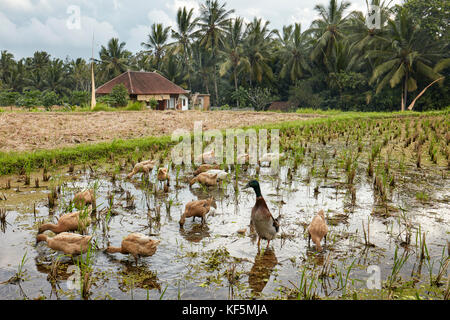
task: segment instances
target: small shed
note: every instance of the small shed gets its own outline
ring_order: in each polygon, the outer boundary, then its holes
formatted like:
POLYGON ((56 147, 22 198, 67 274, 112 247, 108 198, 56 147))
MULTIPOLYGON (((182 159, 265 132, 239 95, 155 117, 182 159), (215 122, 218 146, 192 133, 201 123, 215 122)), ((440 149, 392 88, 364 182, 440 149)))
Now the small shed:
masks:
POLYGON ((295 105, 292 103, 288 101, 275 101, 271 103, 268 108, 267 111, 277 111, 288 112, 295 108, 295 105))
POLYGON ((192 105, 194 109, 205 110, 210 110, 210 94, 204 94, 196 93, 192 95, 192 105))
POLYGON ((96 89, 96 94, 102 96, 100 95, 110 94, 113 87, 119 84, 123 84, 127 89, 131 100, 144 101, 148 103, 150 100, 154 99, 158 102, 157 109, 162 110, 170 109, 187 110, 188 108, 188 99, 189 93, 182 88, 156 72, 127 71, 107 82, 96 89))

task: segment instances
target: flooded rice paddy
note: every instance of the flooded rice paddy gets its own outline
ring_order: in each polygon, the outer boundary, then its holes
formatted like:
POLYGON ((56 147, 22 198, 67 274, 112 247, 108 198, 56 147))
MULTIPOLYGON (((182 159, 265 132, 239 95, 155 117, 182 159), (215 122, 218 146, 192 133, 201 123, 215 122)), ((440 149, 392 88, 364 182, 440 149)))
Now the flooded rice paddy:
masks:
POLYGON ((49 169, 50 181, 42 182, 42 171, 0 178, 0 209, 4 216, 0 232, 0 299, 239 299, 389 299, 444 298, 448 293, 448 269, 450 218, 450 187, 448 173, 448 121, 441 116, 427 119, 413 118, 358 120, 314 124, 281 129, 281 147, 287 156, 281 163, 278 174, 270 175, 270 169, 256 165, 222 166, 229 174, 227 180, 214 187, 188 186, 195 168, 188 166, 173 166, 164 158, 161 165, 168 167, 171 180, 168 192, 156 178, 156 168, 148 175, 140 173, 129 179, 125 179, 137 158, 146 159, 161 156, 158 152, 137 153, 125 159, 109 159, 104 162, 49 169), (93 216, 93 222, 84 233, 94 235, 95 245, 89 256, 71 257, 48 248, 45 242, 35 245, 39 224, 56 221, 59 216, 72 209, 70 203, 76 193, 87 188, 95 188, 97 198, 97 211, 93 216), (249 230, 250 213, 255 201, 253 189, 243 189, 248 180, 259 179, 263 196, 274 217, 281 216, 281 229, 266 251, 264 240, 258 253, 257 238, 249 230), (132 232, 140 232, 162 241, 154 255, 140 258, 137 267, 132 256, 103 251, 109 245, 120 246, 121 239, 132 232), (306 229, 312 218, 320 209, 324 210, 329 230, 323 252, 318 253, 312 242, 309 248, 306 229), (204 224, 189 217, 182 229, 178 222, 187 202, 213 196, 217 207, 211 210, 204 224), (78 266, 90 269, 89 282, 84 289, 70 286, 78 266), (369 266, 380 267, 381 290, 368 288, 367 281, 372 274, 367 272, 369 266), (56 206, 49 208, 49 194, 57 194, 56 206))

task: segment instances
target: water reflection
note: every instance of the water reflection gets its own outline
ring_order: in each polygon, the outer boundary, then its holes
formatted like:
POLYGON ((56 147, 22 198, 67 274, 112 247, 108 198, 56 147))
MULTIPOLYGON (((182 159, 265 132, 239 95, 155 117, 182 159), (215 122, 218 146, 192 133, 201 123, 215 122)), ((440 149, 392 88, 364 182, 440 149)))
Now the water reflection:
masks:
POLYGON ((119 279, 118 278, 119 285, 119 289, 124 292, 127 292, 136 288, 146 289, 149 290, 156 289, 161 293, 161 285, 157 277, 157 273, 150 270, 145 266, 135 266, 131 264, 125 264, 122 270, 118 273, 119 279))
POLYGON ((183 237, 185 239, 191 242, 195 242, 196 243, 200 242, 203 238, 208 237, 210 237, 209 229, 207 225, 203 224, 194 223, 192 224, 186 228, 180 228, 180 233, 183 237))
POLYGON ((274 268, 278 262, 274 250, 270 249, 258 252, 255 257, 255 261, 250 271, 249 277, 248 281, 251 289, 254 294, 260 294, 266 285, 274 268))

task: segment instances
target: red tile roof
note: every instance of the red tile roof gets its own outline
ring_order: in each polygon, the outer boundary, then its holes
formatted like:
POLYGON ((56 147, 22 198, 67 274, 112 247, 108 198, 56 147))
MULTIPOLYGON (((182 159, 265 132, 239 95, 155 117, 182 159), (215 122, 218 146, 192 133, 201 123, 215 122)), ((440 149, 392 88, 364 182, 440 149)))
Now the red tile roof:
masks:
POLYGON ((147 72, 127 71, 107 82, 96 89, 96 94, 109 94, 114 86, 121 83, 128 89, 129 94, 149 95, 154 94, 189 94, 185 90, 156 72, 147 72))

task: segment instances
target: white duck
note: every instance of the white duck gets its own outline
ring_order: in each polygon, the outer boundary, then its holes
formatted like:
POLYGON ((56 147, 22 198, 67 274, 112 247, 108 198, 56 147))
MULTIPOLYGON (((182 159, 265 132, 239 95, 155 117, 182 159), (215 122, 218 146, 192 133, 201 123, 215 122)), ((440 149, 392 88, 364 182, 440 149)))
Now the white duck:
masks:
POLYGON ((220 180, 224 180, 228 177, 228 173, 226 171, 218 169, 211 169, 205 172, 211 176, 217 175, 217 179, 220 180))
POLYGON ((260 165, 262 163, 269 163, 269 164, 273 161, 278 159, 278 160, 284 157, 284 153, 265 153, 260 157, 259 161, 260 165))

